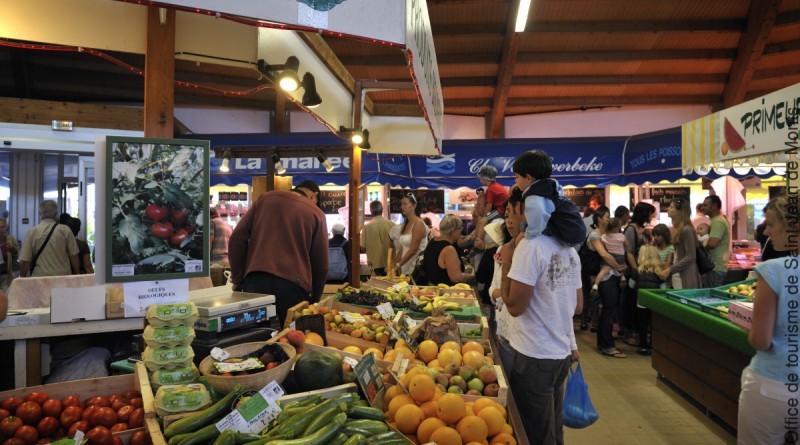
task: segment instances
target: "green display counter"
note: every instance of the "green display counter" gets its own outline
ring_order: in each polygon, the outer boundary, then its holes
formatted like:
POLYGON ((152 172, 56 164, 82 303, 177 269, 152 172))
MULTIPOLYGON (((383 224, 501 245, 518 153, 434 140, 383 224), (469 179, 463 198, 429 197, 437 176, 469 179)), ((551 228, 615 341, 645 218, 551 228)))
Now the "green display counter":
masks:
POLYGON ((740 382, 741 372, 749 363, 756 351, 748 344, 746 332, 726 320, 666 298, 666 290, 639 290, 639 304, 652 311, 652 365, 660 377, 667 380, 733 428, 737 428, 738 399, 741 387, 740 382))

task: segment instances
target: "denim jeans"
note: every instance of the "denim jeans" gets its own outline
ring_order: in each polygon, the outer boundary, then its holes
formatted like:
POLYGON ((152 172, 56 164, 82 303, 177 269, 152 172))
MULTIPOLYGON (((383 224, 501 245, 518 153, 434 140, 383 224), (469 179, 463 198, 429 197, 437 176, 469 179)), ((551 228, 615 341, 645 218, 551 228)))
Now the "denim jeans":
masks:
POLYGON ((571 355, 559 360, 531 358, 514 350, 510 380, 511 389, 518 409, 523 418, 524 428, 531 444, 548 445, 563 445, 563 406, 564 384, 571 362, 571 355))

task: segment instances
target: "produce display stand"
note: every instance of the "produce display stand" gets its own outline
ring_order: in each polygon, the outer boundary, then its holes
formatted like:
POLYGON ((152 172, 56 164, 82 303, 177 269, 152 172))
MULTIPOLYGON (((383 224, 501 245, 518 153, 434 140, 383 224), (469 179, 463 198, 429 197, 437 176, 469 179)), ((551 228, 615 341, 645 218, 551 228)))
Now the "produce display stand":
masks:
POLYGON ((740 380, 741 372, 749 363, 755 351, 748 343, 746 332, 720 316, 710 314, 668 298, 665 290, 639 290, 639 303, 652 311, 652 365, 660 377, 671 383, 735 429, 737 425, 738 401, 741 388, 740 380))

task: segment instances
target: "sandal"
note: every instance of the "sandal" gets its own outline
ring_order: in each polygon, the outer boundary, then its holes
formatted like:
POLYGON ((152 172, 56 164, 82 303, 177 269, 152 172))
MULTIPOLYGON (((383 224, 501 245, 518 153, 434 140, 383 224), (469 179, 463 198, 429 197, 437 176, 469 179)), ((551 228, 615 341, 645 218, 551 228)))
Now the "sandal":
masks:
POLYGON ((604 355, 616 358, 626 358, 626 355, 615 348, 611 348, 607 349, 601 350, 601 353, 604 355))

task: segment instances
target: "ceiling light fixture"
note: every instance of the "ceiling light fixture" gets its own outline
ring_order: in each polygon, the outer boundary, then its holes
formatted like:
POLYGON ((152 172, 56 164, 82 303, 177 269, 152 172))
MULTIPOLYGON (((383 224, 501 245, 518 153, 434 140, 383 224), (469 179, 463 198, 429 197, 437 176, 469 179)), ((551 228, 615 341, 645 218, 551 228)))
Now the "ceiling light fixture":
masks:
POLYGON ((278 153, 273 153, 271 157, 271 159, 274 165, 276 173, 279 175, 283 175, 286 171, 286 169, 282 164, 279 156, 278 153))
POLYGON ((370 130, 366 129, 362 131, 363 137, 363 141, 359 146, 360 148, 369 150, 370 148, 371 150, 371 146, 369 142, 369 131, 370 130))
POLYGON ((327 157, 320 152, 320 153, 317 154, 317 160, 323 165, 327 172, 332 172, 334 169, 334 167, 327 158, 327 157))
POLYGON ((531 4, 531 0, 520 0, 519 7, 516 19, 515 32, 518 33, 524 32, 525 30, 531 4))
POLYGON ((358 146, 364 149, 369 149, 372 147, 369 143, 369 130, 359 130, 347 128, 343 126, 340 126, 339 134, 344 137, 350 140, 353 144, 358 146))
POLYGON ((229 165, 231 154, 231 150, 230 148, 226 148, 223 154, 223 158, 222 163, 219 170, 222 172, 226 173, 230 171, 229 165))
POLYGON ((296 56, 289 56, 284 65, 283 70, 278 77, 278 85, 285 91, 292 92, 297 90, 301 84, 298 76, 299 60, 296 56))
POLYGON ((308 108, 316 108, 321 104, 322 100, 317 91, 314 76, 308 72, 303 75, 302 85, 304 89, 304 94, 302 100, 302 105, 308 108))

